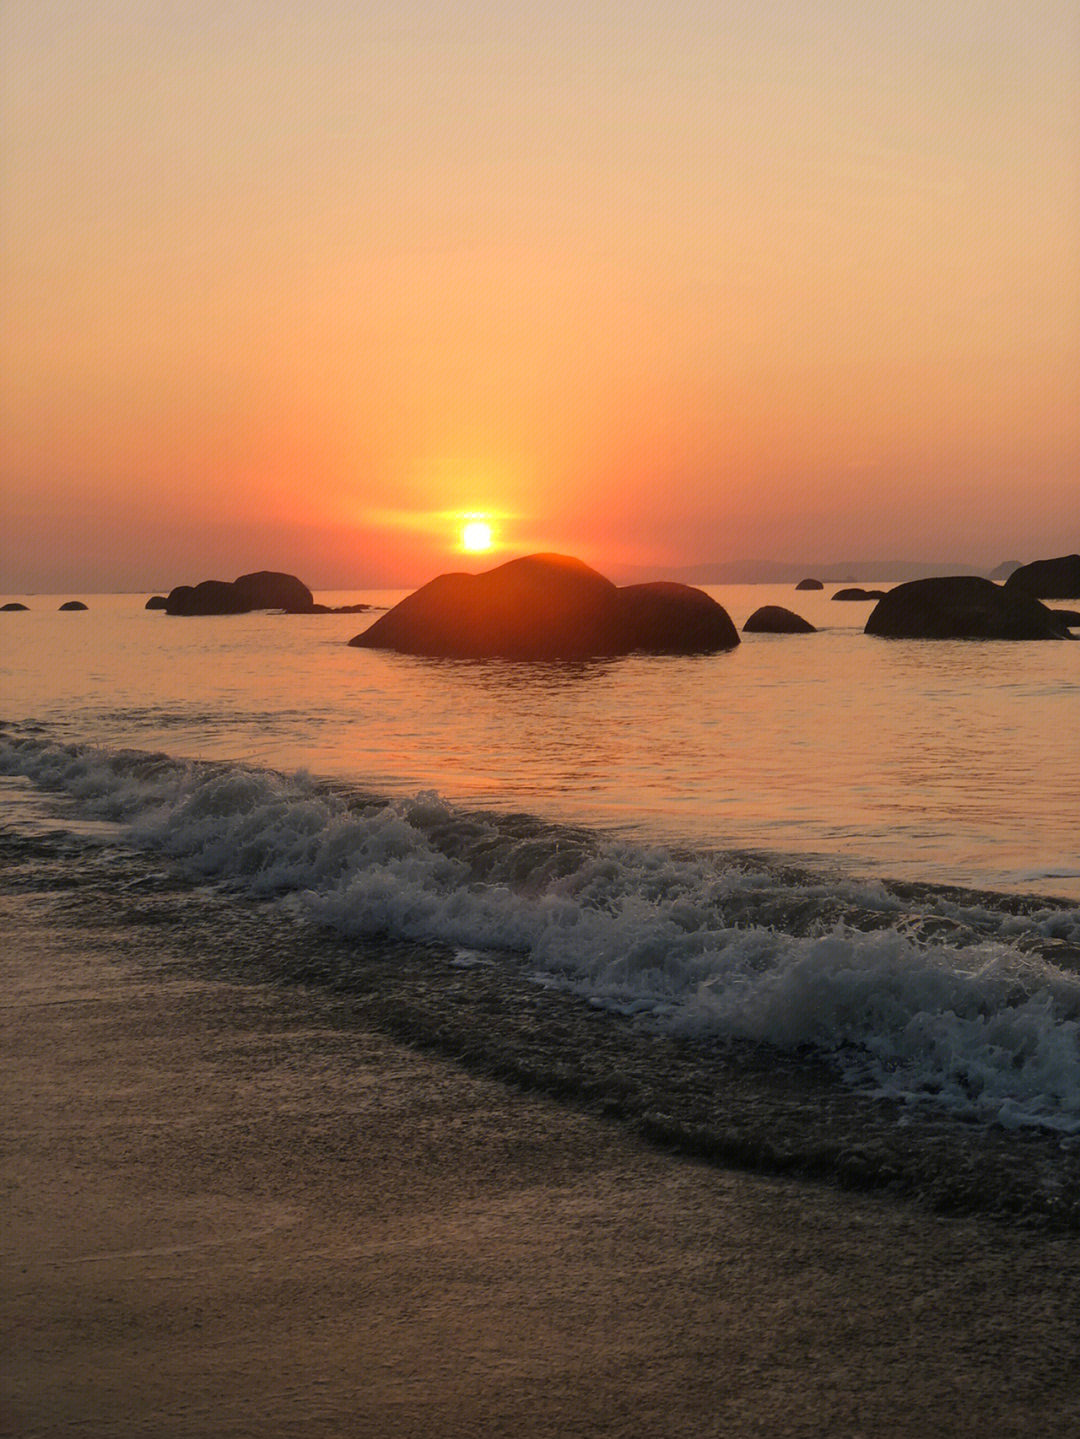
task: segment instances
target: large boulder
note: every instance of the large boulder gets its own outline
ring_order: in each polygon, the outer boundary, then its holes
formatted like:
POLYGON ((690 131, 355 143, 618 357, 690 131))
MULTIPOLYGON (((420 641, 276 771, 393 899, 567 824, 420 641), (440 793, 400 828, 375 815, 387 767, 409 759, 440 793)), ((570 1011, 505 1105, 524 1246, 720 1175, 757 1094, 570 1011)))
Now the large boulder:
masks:
POLYGON ((84 602, 74 600, 63 603, 58 607, 59 611, 85 611, 89 608, 84 602))
POLYGON ((870 591, 857 587, 848 587, 836 591, 831 598, 835 601, 864 601, 879 597, 884 592, 876 591, 870 591))
POLYGON ((950 576, 918 580, 898 585, 880 600, 866 622, 865 633, 882 637, 928 639, 1070 639, 1066 625, 1037 599, 976 576, 950 576))
POLYGON ((1064 599, 1080 597, 1080 553, 1039 561, 1021 566, 1012 573, 1005 582, 1006 589, 1019 591, 1044 599, 1064 599))
POLYGON ((740 641, 727 613, 702 591, 670 582, 619 588, 576 558, 546 554, 520 558, 478 575, 444 574, 410 595, 349 642, 352 646, 391 649, 408 653, 465 658, 498 657, 527 660, 578 659, 643 650, 666 653, 694 653, 732 647, 740 641))
POLYGON ((9 602, 0 606, 0 612, 7 612, 26 611, 30 608, 23 603, 17 602, 9 602))
POLYGON ((816 627, 800 616, 781 606, 768 605, 759 608, 748 618, 743 627, 744 632, 754 633, 794 634, 816 633, 816 627))
POLYGON ((281 609, 291 613, 312 613, 314 602, 312 593, 308 587, 294 575, 279 572, 261 571, 240 576, 234 582, 235 589, 248 610, 271 609, 281 609))
POLYGON ((795 587, 796 590, 823 590, 824 586, 823 582, 814 578, 808 577, 798 582, 795 587))
POLYGON ((162 611, 166 610, 168 601, 166 597, 158 595, 149 598, 144 607, 147 610, 158 610, 162 611))

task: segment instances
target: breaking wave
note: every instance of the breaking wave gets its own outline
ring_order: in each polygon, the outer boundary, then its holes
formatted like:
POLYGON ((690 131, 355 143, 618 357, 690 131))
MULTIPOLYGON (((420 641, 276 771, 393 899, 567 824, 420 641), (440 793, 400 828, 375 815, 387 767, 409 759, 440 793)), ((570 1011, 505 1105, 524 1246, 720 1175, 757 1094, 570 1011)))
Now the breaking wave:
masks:
POLYGON ((40 734, 0 730, 0 772, 65 796, 78 813, 111 823, 122 842, 172 857, 198 876, 281 902, 349 937, 383 935, 455 948, 461 962, 518 963, 537 980, 683 1035, 756 1040, 787 1049, 809 1046, 830 1056, 848 1083, 873 1094, 939 1106, 971 1118, 1080 1134, 1080 976, 1067 965, 1080 951, 1080 909, 1068 905, 811 875, 755 856, 680 851, 621 841, 592 830, 551 827, 529 816, 467 812, 430 793, 395 801, 314 779, 232 764, 182 762, 162 755, 59 744, 40 734))

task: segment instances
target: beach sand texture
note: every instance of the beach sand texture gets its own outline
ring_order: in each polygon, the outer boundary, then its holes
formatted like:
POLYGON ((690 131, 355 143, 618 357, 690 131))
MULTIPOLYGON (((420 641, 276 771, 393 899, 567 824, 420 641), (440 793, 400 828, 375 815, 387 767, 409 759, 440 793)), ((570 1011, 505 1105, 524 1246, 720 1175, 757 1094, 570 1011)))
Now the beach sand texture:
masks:
POLYGON ((1066 1435, 1080 1432, 1076 1240, 982 1220, 937 1217, 905 1202, 699 1165, 650 1148, 621 1127, 515 1091, 367 1031, 340 997, 200 976, 195 955, 172 965, 88 923, 78 944, 50 925, 46 895, 5 895, 3 925, 18 940, 9 953, 3 1055, 6 1174, 3 1305, 7 1352, 3 1433, 22 1436, 355 1436, 1066 1435))

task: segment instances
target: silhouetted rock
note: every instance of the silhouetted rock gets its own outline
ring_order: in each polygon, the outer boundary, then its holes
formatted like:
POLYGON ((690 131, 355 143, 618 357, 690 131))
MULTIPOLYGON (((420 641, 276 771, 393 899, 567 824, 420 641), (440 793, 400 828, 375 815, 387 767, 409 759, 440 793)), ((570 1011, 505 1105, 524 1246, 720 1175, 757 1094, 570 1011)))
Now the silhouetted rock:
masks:
POLYGON ((1020 567, 1011 574, 1004 584, 1008 590, 1019 590, 1042 599, 1064 599, 1080 597, 1080 553, 1034 562, 1020 567))
POLYGON ((183 585, 174 588, 166 599, 164 607, 170 615, 220 615, 245 613, 258 609, 281 609, 291 613, 311 613, 315 609, 311 591, 296 577, 286 573, 263 571, 243 575, 233 582, 207 580, 194 587, 183 585))
POLYGON ((332 613, 341 613, 346 614, 367 612, 373 607, 365 603, 355 603, 333 607, 332 613))
POLYGON ((200 616, 246 613, 249 608, 242 600, 234 585, 230 582, 207 580, 195 586, 178 586, 167 597, 166 612, 171 615, 200 616))
POLYGON ((1069 639, 1067 627, 1051 610, 1023 591, 1013 591, 977 576, 951 576, 908 582, 893 589, 878 602, 865 627, 865 633, 885 637, 927 639, 1069 639))
POLYGON ((81 601, 69 601, 59 605, 59 611, 86 611, 89 607, 81 601))
POLYGON ((617 594, 621 612, 616 652, 642 651, 652 653, 692 654, 731 648, 739 643, 738 634, 726 611, 702 590, 675 582, 654 582, 618 588, 617 594))
POLYGON ((0 607, 0 611, 10 612, 21 611, 26 611, 30 608, 28 606, 19 602, 9 602, 0 607))
POLYGON ((796 590, 823 590, 824 584, 819 580, 812 578, 804 578, 795 585, 796 590))
POLYGON ((815 633, 817 628, 800 616, 783 607, 768 605, 759 608, 748 618, 743 627, 744 632, 788 634, 815 633))
POLYGON ((354 646, 393 649, 408 653, 466 658, 497 657, 532 660, 571 659, 623 654, 640 649, 666 653, 693 653, 733 647, 740 641, 727 613, 703 592, 674 582, 632 586, 621 589, 577 559, 556 555, 534 555, 517 559, 475 576, 461 573, 441 575, 409 596, 348 643, 354 646))
POLYGON ((234 583, 235 589, 246 610, 271 609, 281 609, 291 613, 311 613, 314 603, 312 593, 298 578, 290 574, 278 572, 261 571, 239 576, 234 583))
POLYGON ((144 607, 147 610, 166 610, 168 601, 165 596, 152 596, 146 603, 144 607))
POLYGON ((1069 628, 1076 628, 1080 627, 1080 611, 1055 609, 1051 611, 1062 622, 1069 628))
POLYGON ((838 601, 861 601, 868 600, 875 597, 873 593, 861 588, 855 587, 841 589, 832 595, 832 599, 838 601))

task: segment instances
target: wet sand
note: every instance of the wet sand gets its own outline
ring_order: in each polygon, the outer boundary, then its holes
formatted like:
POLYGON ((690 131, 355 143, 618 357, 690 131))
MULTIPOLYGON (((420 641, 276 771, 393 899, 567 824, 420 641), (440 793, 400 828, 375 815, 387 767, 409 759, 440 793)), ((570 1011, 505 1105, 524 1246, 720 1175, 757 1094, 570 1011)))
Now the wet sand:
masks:
POLYGON ((508 1088, 365 1029, 347 998, 147 967, 147 955, 118 950, 115 932, 87 923, 77 943, 48 926, 39 896, 4 896, 0 921, 16 941, 7 954, 4 999, 3 1433, 31 1436, 264 1436, 703 1436, 1070 1435, 1080 1432, 1080 1248, 1076 1239, 983 1220, 938 1217, 901 1200, 728 1171, 654 1150, 623 1127, 508 1088))

